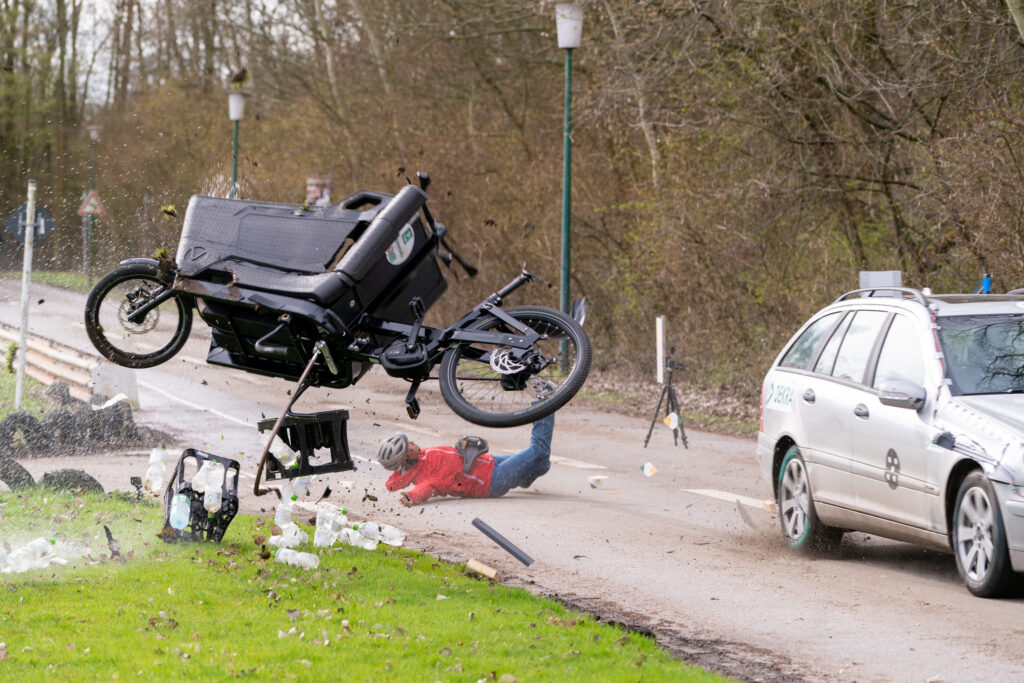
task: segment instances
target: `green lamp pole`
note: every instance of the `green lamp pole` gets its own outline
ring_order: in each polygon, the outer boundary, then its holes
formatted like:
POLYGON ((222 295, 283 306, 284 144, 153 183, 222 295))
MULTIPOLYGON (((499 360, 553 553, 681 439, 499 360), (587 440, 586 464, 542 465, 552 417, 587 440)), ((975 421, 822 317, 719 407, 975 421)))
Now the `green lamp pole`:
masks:
MULTIPOLYGON (((91 266, 91 240, 94 230, 95 218, 95 214, 90 214, 88 220, 88 227, 86 231, 86 238, 84 248, 84 260, 88 286, 92 287, 91 266)), ((99 132, 97 127, 93 126, 89 128, 89 134, 91 142, 91 189, 94 193, 96 189, 96 144, 98 140, 99 132)))
POLYGON ((228 93, 229 117, 233 124, 233 151, 232 180, 230 198, 237 198, 238 190, 237 176, 238 158, 239 128, 239 122, 243 118, 246 93, 236 91, 228 93))
MULTIPOLYGON (((571 237, 571 134, 572 130, 571 107, 571 93, 572 51, 580 46, 582 33, 583 10, 581 6, 573 3, 557 3, 555 6, 558 46, 565 50, 565 89, 563 167, 561 244, 560 308, 563 313, 570 314, 571 237)), ((568 343, 564 339, 561 345, 563 371, 568 368, 568 343)))

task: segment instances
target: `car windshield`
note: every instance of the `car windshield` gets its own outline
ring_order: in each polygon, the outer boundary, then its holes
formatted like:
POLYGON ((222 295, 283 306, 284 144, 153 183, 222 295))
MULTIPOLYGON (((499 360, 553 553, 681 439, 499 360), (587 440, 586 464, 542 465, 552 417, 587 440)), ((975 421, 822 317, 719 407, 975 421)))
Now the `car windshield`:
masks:
POLYGON ((980 315, 947 317, 941 318, 939 335, 949 372, 958 394, 978 394, 1024 392, 1024 315, 980 315))

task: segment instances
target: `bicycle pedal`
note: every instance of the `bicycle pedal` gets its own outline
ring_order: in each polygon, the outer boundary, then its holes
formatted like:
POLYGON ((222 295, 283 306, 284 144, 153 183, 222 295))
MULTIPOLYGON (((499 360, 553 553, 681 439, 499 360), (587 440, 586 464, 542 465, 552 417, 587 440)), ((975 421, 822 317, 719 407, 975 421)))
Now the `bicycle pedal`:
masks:
POLYGON ((417 419, 421 412, 419 403, 417 399, 413 398, 412 400, 407 399, 407 413, 411 419, 417 419))

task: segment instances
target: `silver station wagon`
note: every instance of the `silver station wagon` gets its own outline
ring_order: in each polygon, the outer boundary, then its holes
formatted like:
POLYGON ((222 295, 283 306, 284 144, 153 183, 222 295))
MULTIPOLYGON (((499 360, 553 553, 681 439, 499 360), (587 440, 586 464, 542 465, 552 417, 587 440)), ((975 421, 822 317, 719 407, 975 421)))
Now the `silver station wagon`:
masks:
POLYGON ((783 533, 794 549, 835 547, 845 531, 860 531, 952 552, 967 588, 978 597, 998 597, 1019 585, 1017 572, 1024 572, 1024 289, 1001 295, 933 295, 927 290, 892 288, 850 291, 812 317, 796 334, 774 362, 763 382, 757 452, 761 473, 773 486, 783 533))

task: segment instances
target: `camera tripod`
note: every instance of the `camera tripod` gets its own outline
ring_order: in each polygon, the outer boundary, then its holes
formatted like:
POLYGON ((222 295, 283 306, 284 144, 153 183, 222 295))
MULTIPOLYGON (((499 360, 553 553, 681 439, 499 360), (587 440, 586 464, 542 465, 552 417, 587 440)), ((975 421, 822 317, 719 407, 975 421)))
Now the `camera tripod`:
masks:
MULTIPOLYGON (((667 375, 660 394, 644 444, 646 449, 663 404, 665 405, 665 415, 663 419, 672 429, 674 444, 678 445, 681 440, 683 446, 688 449, 688 441, 679 411, 679 406, 673 382, 673 370, 683 370, 683 363, 679 361, 674 361, 670 355, 665 357, 665 366, 667 370, 667 375), (677 426, 671 426, 670 417, 675 414, 677 421, 677 426)), ((675 348, 671 347, 670 354, 675 352, 675 348)))

